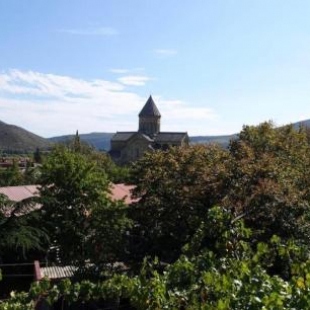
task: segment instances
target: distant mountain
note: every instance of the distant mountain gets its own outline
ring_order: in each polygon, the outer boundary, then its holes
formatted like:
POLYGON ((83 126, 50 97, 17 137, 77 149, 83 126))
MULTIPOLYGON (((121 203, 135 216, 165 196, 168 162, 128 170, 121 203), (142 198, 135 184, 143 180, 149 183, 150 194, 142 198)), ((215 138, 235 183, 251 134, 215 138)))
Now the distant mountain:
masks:
POLYGON ((30 132, 20 127, 14 125, 10 125, 0 121, 0 150, 7 152, 31 152, 38 148, 41 150, 46 150, 51 146, 51 142, 44 138, 30 132))
POLYGON ((299 129, 301 127, 306 127, 310 128, 310 118, 309 120, 305 120, 294 123, 293 124, 293 125, 295 129, 299 129))
POLYGON ((218 144, 225 148, 227 148, 229 144, 230 140, 234 139, 237 137, 237 133, 232 135, 213 136, 194 136, 190 137, 190 143, 195 144, 208 144, 213 143, 218 144))
MULTIPOLYGON (((97 149, 99 150, 103 150, 108 151, 110 148, 110 143, 111 137, 115 134, 113 133, 103 133, 93 132, 95 133, 83 134, 79 134, 80 140, 85 142, 97 149)), ((57 143, 62 143, 74 139, 75 135, 63 135, 65 136, 60 136, 49 138, 49 141, 57 143)))

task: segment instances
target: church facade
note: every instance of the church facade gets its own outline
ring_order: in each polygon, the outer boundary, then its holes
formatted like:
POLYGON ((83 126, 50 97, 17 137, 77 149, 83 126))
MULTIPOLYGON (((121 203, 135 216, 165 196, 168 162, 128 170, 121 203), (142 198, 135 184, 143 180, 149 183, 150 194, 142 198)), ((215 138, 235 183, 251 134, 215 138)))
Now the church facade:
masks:
POLYGON ((145 152, 160 149, 164 150, 172 146, 179 146, 188 145, 189 141, 188 133, 184 132, 160 132, 160 125, 161 115, 155 104, 152 97, 150 96, 139 114, 139 126, 138 131, 132 132, 118 132, 111 138, 111 148, 109 154, 116 163, 120 164, 124 164, 132 162, 142 157, 145 152))

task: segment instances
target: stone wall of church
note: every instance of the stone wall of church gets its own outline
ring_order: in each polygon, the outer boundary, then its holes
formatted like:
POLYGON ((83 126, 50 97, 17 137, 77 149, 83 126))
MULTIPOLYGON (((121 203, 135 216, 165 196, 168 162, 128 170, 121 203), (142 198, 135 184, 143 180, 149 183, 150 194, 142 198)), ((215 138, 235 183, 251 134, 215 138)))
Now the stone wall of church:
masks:
POLYGON ((123 151, 124 153, 124 157, 125 161, 129 162, 134 161, 138 159, 143 156, 144 153, 149 150, 149 142, 144 140, 139 140, 141 139, 137 140, 134 140, 129 142, 126 147, 123 151))

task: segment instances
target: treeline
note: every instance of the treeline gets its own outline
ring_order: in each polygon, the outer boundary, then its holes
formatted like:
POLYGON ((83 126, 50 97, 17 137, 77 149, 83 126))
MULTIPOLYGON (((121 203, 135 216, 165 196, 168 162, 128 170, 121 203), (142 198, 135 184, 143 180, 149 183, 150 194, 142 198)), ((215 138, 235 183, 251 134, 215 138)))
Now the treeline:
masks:
MULTIPOLYGON (((4 309, 33 309, 37 303, 62 303, 63 309, 78 309, 82 305, 99 309, 100 305, 113 300, 115 310, 119 307, 132 309, 310 309, 310 262, 309 258, 310 212, 310 135, 306 127, 297 131, 291 126, 276 128, 270 123, 264 123, 257 127, 245 126, 237 138, 231 142, 227 150, 215 145, 198 145, 148 153, 125 172, 119 169, 120 174, 136 186, 133 193, 137 201, 130 206, 109 199, 108 195, 112 163, 96 154, 82 147, 77 135, 71 147, 57 147, 44 162, 40 172, 40 209, 18 217, 2 217, 0 223, 0 253, 8 253, 13 250, 26 256, 36 255, 46 259, 47 255, 50 262, 80 266, 83 272, 71 280, 65 280, 55 287, 46 280, 34 285, 28 293, 18 294, 0 305, 4 309), (120 271, 114 268, 116 262, 122 262, 120 271), (52 253, 51 249, 57 249, 57 253, 52 253)), ((20 213, 27 204, 10 203, 20 213)), ((9 202, 3 199, 2 206, 7 206, 9 202)))

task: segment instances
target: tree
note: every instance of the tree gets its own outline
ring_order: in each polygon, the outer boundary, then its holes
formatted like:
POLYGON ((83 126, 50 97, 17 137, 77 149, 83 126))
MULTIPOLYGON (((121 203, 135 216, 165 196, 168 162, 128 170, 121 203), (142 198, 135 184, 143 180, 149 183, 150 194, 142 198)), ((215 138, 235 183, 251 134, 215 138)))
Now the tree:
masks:
POLYGON ((82 141, 77 131, 75 136, 71 139, 62 144, 64 146, 69 150, 73 152, 81 154, 87 157, 89 161, 95 162, 97 166, 101 169, 103 173, 107 175, 110 181, 116 183, 124 183, 128 181, 130 177, 130 168, 125 166, 119 166, 115 164, 115 163, 107 153, 97 150, 92 146, 85 141, 82 141))
POLYGON ((309 235, 308 227, 309 213, 309 185, 310 161, 309 157, 310 147, 304 130, 297 131, 291 126, 277 128, 271 123, 264 123, 256 127, 252 126, 245 126, 236 140, 232 141, 229 147, 231 158, 229 166, 229 190, 225 200, 226 206, 234 206, 238 214, 243 214, 248 226, 252 228, 258 237, 267 240, 274 234, 287 238, 293 237, 306 240, 309 235))
POLYGON ((17 202, 10 201, 5 195, 0 195, 0 259, 2 260, 6 258, 11 262, 23 259, 28 255, 30 250, 44 250, 44 245, 48 242, 48 237, 44 227, 41 226, 40 215, 35 209, 36 201, 30 198, 17 202))
POLYGON ((171 260, 178 256, 183 245, 189 240, 206 216, 206 210, 215 205, 222 206, 229 210, 237 217, 244 218, 246 225, 253 229, 253 239, 265 241, 270 239, 274 233, 286 239, 295 238, 306 243, 310 234, 309 216, 310 188, 309 176, 310 172, 310 147, 305 130, 301 129, 297 131, 291 126, 277 128, 271 123, 264 123, 256 127, 246 125, 237 138, 231 142, 227 151, 216 146, 193 146, 149 153, 133 165, 132 181, 137 185, 134 195, 141 198, 132 208, 131 215, 136 224, 133 234, 134 243, 138 245, 135 253, 140 253, 140 258, 147 254, 158 255, 160 259, 171 260))
POLYGON ((33 156, 35 163, 41 164, 42 163, 42 159, 41 152, 39 148, 36 148, 35 152, 34 152, 33 156))
POLYGON ((140 250, 140 258, 147 254, 156 255, 167 262, 173 260, 180 254, 182 246, 188 242, 205 216, 209 208, 220 202, 225 195, 225 186, 226 164, 228 153, 216 145, 206 146, 197 145, 188 147, 175 147, 165 151, 158 151, 147 154, 133 165, 132 172, 133 182, 136 186, 134 194, 139 200, 131 209, 131 216, 137 225, 133 233, 134 243, 138 247, 133 251, 137 256, 140 250))
POLYGON ((231 214, 222 208, 210 208, 209 213, 209 219, 216 222, 219 227, 224 228, 218 232, 218 240, 226 242, 219 242, 214 251, 206 247, 190 256, 181 255, 173 264, 167 264, 164 268, 158 259, 145 259, 140 270, 137 275, 116 273, 111 277, 95 283, 85 280, 78 283, 73 283, 66 278, 57 285, 52 284, 47 278, 33 284, 28 293, 13 293, 10 299, 2 302, 4 309, 33 309, 35 303, 39 300, 52 304, 60 301, 69 308, 79 309, 79 305, 83 305, 83 309, 100 303, 102 308, 109 308, 106 301, 110 300, 118 301, 118 305, 113 308, 157 310, 162 309, 266 309, 308 309, 310 305, 310 267, 309 252, 306 248, 298 246, 293 242, 284 242, 278 237, 274 236, 266 243, 259 243, 254 248, 249 242, 242 240, 235 240, 235 235, 244 235, 242 220, 233 222, 231 214), (284 278, 281 273, 271 273, 270 268, 275 266, 279 257, 288 268, 288 277, 284 278), (235 230, 233 235, 225 228, 226 221, 230 221, 235 230), (236 242, 237 252, 231 250, 227 247, 227 241, 236 242))
POLYGON ((3 186, 14 186, 23 184, 23 175, 20 169, 19 168, 17 161, 14 159, 11 166, 6 168, 5 169, 1 171, 0 185, 3 186))
POLYGON ((40 167, 38 166, 34 166, 31 162, 27 161, 26 167, 23 173, 23 183, 27 185, 32 184, 38 184, 41 172, 40 171, 40 167))
MULTIPOLYGON (((109 182, 106 175, 96 164, 87 157, 77 152, 71 151, 64 147, 60 146, 53 150, 53 151, 44 163, 42 169, 41 184, 42 186, 40 190, 43 206, 42 211, 51 236, 59 250, 60 258, 63 263, 83 263, 87 257, 89 260, 90 250, 89 246, 92 242, 95 247, 99 248, 99 240, 94 237, 97 234, 102 237, 101 244, 112 242, 105 238, 99 227, 107 227, 111 221, 116 228, 118 219, 112 216, 116 216, 120 208, 113 209, 115 204, 108 198, 109 182), (107 218, 106 211, 111 216, 107 218), (100 223, 99 218, 105 222, 100 223)), ((117 233, 123 233, 123 231, 116 232, 115 228, 115 238, 117 238, 117 233)), ((95 256, 100 254, 96 253, 95 256)))

